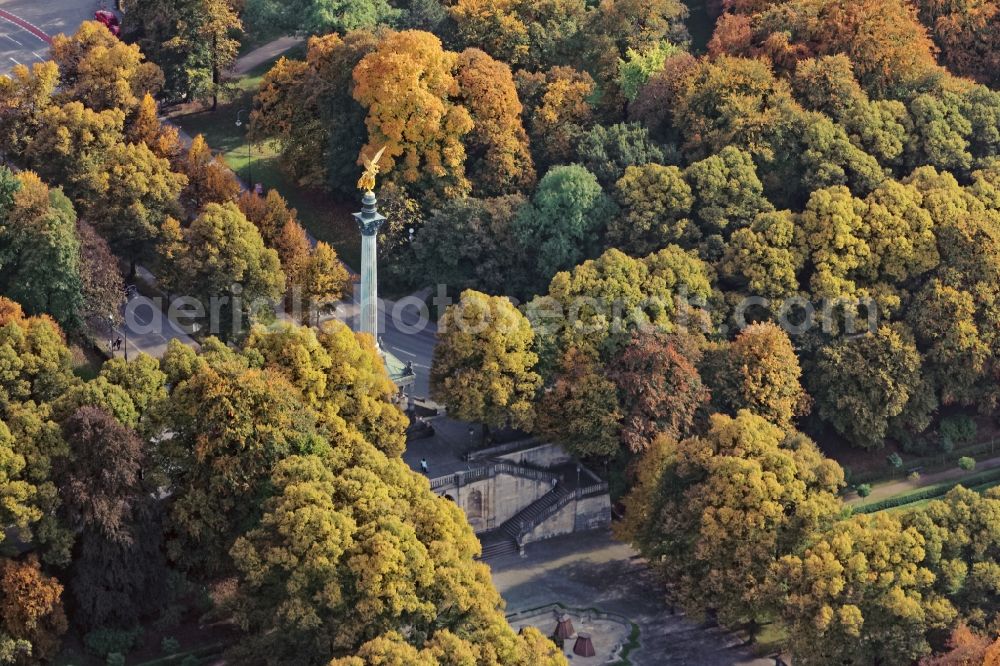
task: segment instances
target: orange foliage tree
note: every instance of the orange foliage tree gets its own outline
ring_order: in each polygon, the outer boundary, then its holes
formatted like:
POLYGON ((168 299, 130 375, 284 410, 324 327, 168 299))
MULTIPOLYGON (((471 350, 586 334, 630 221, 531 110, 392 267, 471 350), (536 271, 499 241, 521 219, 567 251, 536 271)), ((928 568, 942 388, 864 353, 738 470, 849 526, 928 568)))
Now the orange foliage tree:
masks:
MULTIPOLYGON (((467 109, 458 103, 459 85, 454 73, 458 55, 444 50, 439 39, 430 33, 412 30, 386 34, 376 50, 363 58, 354 70, 354 98, 368 109, 366 124, 369 135, 368 143, 362 148, 363 155, 371 155, 385 147, 381 165, 383 172, 394 172, 391 176, 440 198, 449 198, 469 193, 470 184, 465 174, 466 152, 461 138, 472 130, 473 122, 467 109)), ((363 163, 360 155, 357 163, 363 163)))

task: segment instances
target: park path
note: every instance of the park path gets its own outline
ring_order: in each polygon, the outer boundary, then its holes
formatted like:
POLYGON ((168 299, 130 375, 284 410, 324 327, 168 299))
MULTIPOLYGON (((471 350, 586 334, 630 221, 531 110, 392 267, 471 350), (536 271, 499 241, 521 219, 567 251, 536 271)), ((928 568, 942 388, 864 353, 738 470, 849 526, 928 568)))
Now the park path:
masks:
POLYGON ((228 74, 230 78, 236 78, 243 75, 264 63, 284 53, 305 41, 304 36, 290 35, 278 38, 255 49, 238 58, 228 74))
POLYGON ((871 494, 867 498, 862 498, 852 491, 844 502, 849 505, 865 504, 947 481, 959 480, 963 477, 985 470, 1000 467, 1000 455, 983 461, 978 461, 974 470, 968 472, 957 467, 921 475, 916 481, 906 479, 873 485, 871 494))

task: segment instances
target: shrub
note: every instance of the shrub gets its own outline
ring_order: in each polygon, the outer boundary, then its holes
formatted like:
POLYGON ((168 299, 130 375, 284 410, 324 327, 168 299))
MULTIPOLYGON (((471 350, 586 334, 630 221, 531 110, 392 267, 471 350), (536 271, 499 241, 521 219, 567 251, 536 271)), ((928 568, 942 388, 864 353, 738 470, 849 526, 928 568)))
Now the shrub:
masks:
POLYGON ((894 468, 898 468, 902 466, 902 459, 897 453, 893 452, 886 458, 888 465, 894 468))
POLYGON ((84 642, 88 651, 99 657, 107 657, 113 653, 126 654, 138 643, 142 635, 142 627, 135 627, 134 629, 126 630, 107 628, 102 628, 91 631, 84 638, 84 642))
POLYGON ((956 415, 942 419, 939 428, 939 432, 941 440, 941 448, 946 451, 951 451, 957 446, 961 446, 970 443, 976 438, 977 432, 977 425, 973 419, 965 415, 956 415))
POLYGON ((912 471, 907 477, 908 480, 912 482, 918 482, 921 477, 920 473, 916 471, 912 471))
POLYGON ((973 470, 976 466, 976 462, 974 458, 966 456, 964 456, 958 459, 958 465, 962 470, 969 471, 973 470))
POLYGON ((865 483, 857 486, 856 491, 861 498, 866 498, 872 493, 872 489, 870 484, 865 483))
POLYGON ((164 653, 168 655, 176 653, 180 647, 180 643, 176 638, 170 637, 164 637, 161 642, 161 648, 164 653))
POLYGON ((125 666, 125 656, 120 653, 115 652, 107 654, 106 662, 107 666, 125 666))
POLYGON ((180 666, 200 666, 201 662, 199 658, 194 655, 188 655, 180 662, 180 666))

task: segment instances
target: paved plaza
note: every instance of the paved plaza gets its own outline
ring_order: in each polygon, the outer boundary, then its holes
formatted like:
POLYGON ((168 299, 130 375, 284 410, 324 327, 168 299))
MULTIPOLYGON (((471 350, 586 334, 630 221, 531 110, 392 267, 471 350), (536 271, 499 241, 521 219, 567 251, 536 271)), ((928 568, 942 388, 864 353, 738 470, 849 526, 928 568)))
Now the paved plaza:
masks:
POLYGON ((662 587, 630 546, 614 541, 609 532, 603 530, 570 535, 530 544, 525 558, 511 556, 491 562, 494 583, 506 601, 508 613, 535 608, 552 603, 581 608, 592 608, 625 616, 640 627, 640 647, 629 655, 629 660, 638 666, 774 666, 774 658, 755 658, 749 648, 743 648, 739 637, 716 627, 705 627, 687 619, 680 612, 673 614, 658 591, 662 587))

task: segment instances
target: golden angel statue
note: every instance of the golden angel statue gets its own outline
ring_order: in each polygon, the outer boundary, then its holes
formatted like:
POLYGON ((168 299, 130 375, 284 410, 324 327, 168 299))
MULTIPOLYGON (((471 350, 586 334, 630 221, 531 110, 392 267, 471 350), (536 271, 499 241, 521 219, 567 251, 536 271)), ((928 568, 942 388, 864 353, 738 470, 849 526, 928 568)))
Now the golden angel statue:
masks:
POLYGON ((385 150, 384 145, 374 156, 372 160, 362 155, 362 158, 366 167, 358 182, 358 188, 364 191, 371 191, 375 189, 376 182, 375 178, 379 171, 378 163, 385 150))

